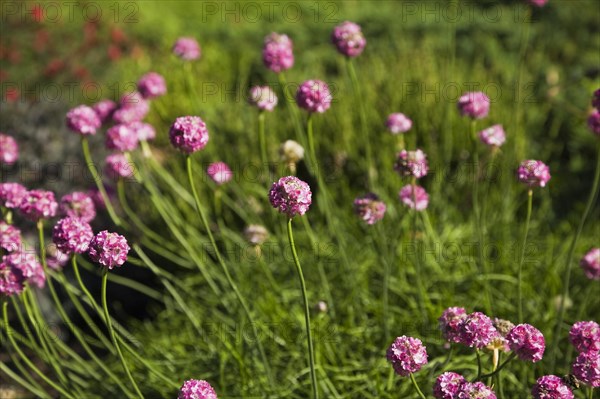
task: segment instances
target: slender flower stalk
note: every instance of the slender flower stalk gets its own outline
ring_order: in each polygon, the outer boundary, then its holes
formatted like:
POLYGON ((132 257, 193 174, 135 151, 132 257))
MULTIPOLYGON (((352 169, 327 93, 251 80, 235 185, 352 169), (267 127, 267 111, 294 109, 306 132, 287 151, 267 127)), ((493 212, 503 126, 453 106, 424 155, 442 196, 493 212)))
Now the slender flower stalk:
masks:
POLYGON ((410 373, 410 379, 417 392, 417 393, 421 399, 426 399, 425 395, 423 393, 419 387, 417 383, 413 373, 410 373))
POLYGON ((117 215, 112 205, 105 188, 100 175, 91 157, 90 153, 88 140, 86 136, 82 136, 81 140, 85 161, 105 204, 106 204, 106 208, 113 223, 118 226, 121 226, 121 220, 117 215))
POLYGON ((314 140, 313 127, 313 113, 309 112, 307 119, 307 132, 309 149, 310 159, 313 169, 316 170, 318 169, 316 153, 314 140))
POLYGON ((261 110, 258 115, 258 130, 259 140, 261 159, 262 164, 261 167, 265 169, 268 162, 267 152, 266 148, 265 129, 265 112, 261 110))
POLYGON ((288 237, 291 248, 294 261, 298 275, 300 281, 304 304, 305 321, 305 325, 307 336, 307 341, 311 378, 313 397, 313 399, 317 399, 319 398, 315 364, 313 342, 310 324, 309 304, 306 290, 306 286, 302 270, 296 249, 294 241, 292 226, 292 218, 288 219, 287 229, 288 237))
POLYGON ((133 388, 137 395, 142 399, 144 399, 144 395, 142 394, 133 377, 126 362, 121 350, 120 346, 113 328, 107 305, 107 297, 106 292, 108 276, 109 269, 105 268, 103 272, 102 279, 102 286, 101 295, 102 305, 104 313, 104 318, 112 340, 114 346, 117 352, 120 361, 133 388))
POLYGON ((518 296, 517 302, 518 310, 518 322, 521 323, 523 322, 523 309, 522 286, 522 269, 525 256, 526 246, 529 228, 532 209, 532 204, 533 190, 529 188, 528 192, 527 213, 524 230, 521 251, 518 267, 518 280, 517 284, 518 296))

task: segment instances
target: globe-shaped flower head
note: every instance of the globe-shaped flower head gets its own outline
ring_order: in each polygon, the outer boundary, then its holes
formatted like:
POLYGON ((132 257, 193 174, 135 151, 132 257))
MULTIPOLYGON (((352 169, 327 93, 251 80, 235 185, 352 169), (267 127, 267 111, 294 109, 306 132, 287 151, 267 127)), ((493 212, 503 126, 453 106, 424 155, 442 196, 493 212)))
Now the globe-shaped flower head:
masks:
POLYGON ((414 151, 403 150, 397 154, 397 158, 393 168, 402 176, 413 176, 418 179, 427 175, 428 171, 428 165, 425 153, 422 150, 418 149, 414 151))
POLYGON ((460 342, 459 327, 462 322, 467 316, 466 310, 461 307, 448 307, 442 314, 438 319, 439 327, 445 339, 451 342, 457 343, 460 342))
POLYGON ((312 194, 308 184, 294 176, 287 176, 279 179, 278 181, 273 183, 269 193, 269 198, 271 205, 281 213, 286 214, 290 219, 297 215, 303 215, 307 212, 312 201, 312 194))
POLYGON ((261 110, 266 111, 273 111, 278 102, 278 99, 274 91, 268 86, 254 86, 250 89, 249 98, 249 102, 261 110))
POLYGON ((6 262, 7 256, 3 256, 0 262, 0 297, 4 296, 9 297, 7 296, 18 295, 23 291, 24 285, 25 280, 22 273, 19 269, 14 268, 6 262))
POLYGON ((402 336, 396 338, 387 351, 387 360, 391 362, 395 372, 401 376, 407 376, 420 370, 428 361, 428 356, 425 348, 420 339, 406 336, 402 336))
POLYGON ((165 79, 159 74, 155 72, 149 72, 141 77, 138 82, 137 85, 138 90, 145 99, 149 99, 161 96, 167 93, 167 89, 165 79))
POLYGON ((487 316, 480 312, 473 312, 466 317, 461 323, 459 327, 459 342, 470 347, 474 347, 480 349, 488 345, 499 334, 495 328, 491 319, 487 316))
POLYGON ((128 124, 140 121, 147 115, 150 109, 149 103, 139 92, 135 91, 134 92, 128 93, 122 96, 120 100, 118 109, 115 110, 112 116, 115 123, 120 124, 128 124))
POLYGON ((481 119, 487 116, 489 109, 490 105, 490 101, 488 97, 485 93, 481 92, 468 92, 459 98, 458 105, 459 110, 461 115, 469 117, 473 119, 481 119))
POLYGON ((94 109, 85 105, 80 105, 70 110, 66 116, 66 123, 68 128, 72 131, 84 136, 96 134, 97 129, 101 127, 101 120, 98 115, 94 110, 94 109))
POLYGON ((588 251, 580 261, 580 265, 584 271, 585 275, 590 279, 596 280, 600 280, 600 248, 593 248, 589 251, 588 251))
POLYGON ((498 124, 487 128, 479 132, 479 138, 482 143, 491 147, 499 147, 503 145, 506 140, 505 132, 502 126, 498 124))
POLYGON ((535 186, 544 187, 551 177, 549 169, 547 165, 540 161, 536 160, 526 160, 521 163, 517 171, 518 178, 520 182, 527 184, 530 188, 535 186))
POLYGON ((570 329, 569 336, 570 341, 578 352, 589 352, 593 351, 596 352, 600 351, 600 325, 594 321, 581 321, 574 324, 570 329))
POLYGON ((171 142, 174 147, 187 154, 191 154, 205 147, 209 139, 208 131, 205 123, 200 117, 194 116, 185 116, 177 118, 170 128, 169 136, 171 142))
POLYGON ((27 196, 27 189, 20 184, 16 183, 12 183, 0 183, 0 206, 11 209, 15 208, 19 208, 21 204, 23 199, 27 196))
POLYGON ((15 141, 13 137, 0 133, 0 164, 12 165, 18 160, 19 154, 19 150, 17 142, 15 141))
POLYGON ((89 245, 89 257, 95 262, 109 269, 120 266, 127 260, 127 255, 130 249, 126 239, 121 235, 104 230, 100 232, 93 237, 89 245))
POLYGON ((178 394, 178 399, 217 399, 217 395, 213 388, 207 381, 202 380, 198 380, 190 379, 192 380, 185 381, 178 394))
POLYGON ((356 57, 362 53, 366 45, 366 40, 361 30, 361 27, 357 24, 349 21, 345 21, 334 28, 331 38, 332 42, 340 53, 348 57, 356 57))
POLYGON ((174 44, 172 50, 175 55, 183 60, 189 61, 198 59, 201 55, 201 49, 198 43, 195 38, 189 37, 180 37, 174 44))
POLYGON ((542 359, 545 349, 545 340, 543 334, 536 328, 528 324, 520 324, 516 326, 507 334, 506 339, 511 350, 516 353, 521 360, 536 362, 542 359))
POLYGON ((437 399, 453 399, 457 398, 462 386, 466 381, 462 375, 452 372, 446 372, 437 377, 437 378, 433 388, 434 397, 437 399))
POLYGON ((92 198, 87 194, 83 192, 73 192, 62 197, 60 203, 59 207, 61 215, 65 216, 78 218, 87 223, 91 222, 96 217, 96 209, 92 198))
POLYGON ((58 206, 53 192, 42 190, 30 190, 23 199, 20 205, 20 210, 24 216, 33 221, 37 221, 41 219, 46 219, 54 217, 56 214, 58 206))
POLYGON ((542 7, 549 1, 547 0, 526 0, 532 5, 538 7, 542 7))
POLYGON ((13 273, 17 276, 22 276, 23 281, 34 285, 40 288, 44 287, 46 279, 43 268, 35 254, 18 251, 15 251, 3 257, 3 262, 7 264, 8 267, 13 269, 13 273))
POLYGON ((328 86, 324 81, 314 79, 303 82, 299 87, 296 94, 296 102, 299 107, 311 112, 323 113, 331 106, 332 96, 328 86))
POLYGON ((276 73, 279 73, 292 67, 294 63, 293 44, 290 38, 284 34, 272 33, 265 37, 262 55, 264 64, 267 68, 276 73))
POLYGON ((532 389, 532 395, 534 399, 573 399, 574 395, 568 385, 560 377, 553 375, 546 375, 537 379, 537 380, 532 389))
POLYGON ((474 382, 476 383, 465 382, 458 393, 457 399, 497 399, 497 398, 494 392, 482 382, 474 382))
POLYGON ((401 113, 393 113, 388 116, 386 123, 387 128, 390 132, 395 135, 395 134, 404 133, 411 129, 412 125, 412 121, 405 115, 401 113))
POLYGON ((149 141, 155 139, 156 135, 156 132, 153 126, 147 123, 141 122, 133 122, 128 125, 135 133, 139 141, 149 141))
POLYGON ((94 235, 91 226, 86 222, 77 218, 67 217, 58 221, 53 230, 53 241, 59 250, 65 253, 83 253, 87 251, 90 243, 94 235))
POLYGON ((233 173, 227 164, 223 162, 214 162, 209 165, 207 169, 207 174, 217 185, 221 185, 226 183, 230 181, 233 177, 233 173))
POLYGON ((572 371, 575 377, 586 384, 596 388, 600 387, 600 352, 590 351, 592 352, 584 352, 579 354, 579 355, 575 360, 572 366, 572 371))
POLYGON ((105 99, 93 105, 92 108, 96 113, 101 122, 101 123, 105 123, 111 119, 114 111, 119 107, 115 102, 111 100, 105 99))
POLYGON ((589 129, 595 134, 595 135, 600 136, 600 111, 596 110, 593 110, 591 114, 589 115, 588 120, 587 119, 589 129))
POLYGON ((354 200, 354 212, 363 220, 368 224, 372 225, 383 218, 385 214, 386 210, 386 206, 384 202, 380 201, 378 196, 372 193, 369 193, 360 197, 359 197, 354 200))
POLYGON ((22 240, 21 233, 19 229, 13 225, 9 224, 2 220, 0 220, 0 248, 8 252, 12 252, 17 251, 21 248, 22 244, 22 240))
POLYGON ((408 184, 401 189, 399 193, 399 198, 402 203, 410 208, 418 211, 422 211, 426 209, 429 201, 429 197, 426 191, 423 187, 416 185, 408 184))
POLYGON ((131 125, 119 124, 110 128, 106 133, 106 148, 124 152, 136 150, 139 141, 136 131, 129 126, 131 125))

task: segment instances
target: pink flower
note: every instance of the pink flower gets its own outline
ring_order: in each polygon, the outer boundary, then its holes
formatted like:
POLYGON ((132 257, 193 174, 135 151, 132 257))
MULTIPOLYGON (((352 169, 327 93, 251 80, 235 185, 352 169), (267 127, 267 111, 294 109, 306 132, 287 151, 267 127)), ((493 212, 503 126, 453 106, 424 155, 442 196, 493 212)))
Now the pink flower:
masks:
POLYGON ((135 175, 136 171, 135 165, 129 162, 125 156, 121 153, 115 153, 107 156, 105 160, 105 172, 111 179, 116 180, 120 178, 126 179, 131 178, 135 175))
POLYGON ((494 338, 498 336, 498 333, 493 324, 492 320, 487 316, 480 312, 473 312, 466 317, 459 325, 459 342, 467 346, 479 349, 487 346, 494 338))
POLYGON ((83 192, 73 192, 62 197, 59 207, 61 215, 69 217, 76 217, 87 223, 91 222, 96 217, 96 209, 92 198, 87 194, 83 192))
POLYGON ((542 7, 549 1, 547 0, 527 0, 530 4, 538 7, 542 7))
POLYGON ((272 89, 268 86, 255 86, 250 89, 249 103, 253 105, 264 111, 273 111, 278 102, 278 98, 272 89))
POLYGON ((483 130, 479 132, 479 137, 481 142, 489 146, 495 147, 499 147, 503 145, 506 139, 504 130, 502 125, 497 124, 483 130))
POLYGON ((40 219, 46 219, 54 217, 57 211, 58 205, 55 199, 54 192, 42 190, 30 190, 23 199, 20 205, 20 211, 29 219, 33 221, 37 221, 40 219))
POLYGON ((461 115, 469 117, 473 119, 481 119, 487 116, 489 109, 490 105, 490 101, 488 97, 485 93, 481 92, 468 92, 459 98, 458 105, 459 110, 461 115))
POLYGON ((316 79, 306 81, 300 85, 296 94, 296 101, 299 107, 311 112, 323 113, 330 108, 332 97, 328 85, 324 82, 316 79))
POLYGON ((68 128, 72 131, 81 135, 95 135, 98 128, 101 128, 101 121, 94 109, 85 105, 80 105, 70 110, 66 116, 66 123, 68 128))
POLYGON ((116 233, 112 233, 105 230, 95 235, 91 240, 89 246, 89 257, 95 262, 109 269, 120 266, 127 260, 127 255, 130 249, 126 239, 122 236, 116 233))
POLYGON ((368 194, 358 197, 354 200, 354 212, 364 221, 369 225, 373 225, 384 217, 386 210, 386 206, 384 202, 380 201, 378 196, 372 193, 368 193, 368 194))
POLYGON ((418 211, 422 211, 426 209, 429 201, 429 197, 426 191, 423 187, 416 185, 408 184, 401 189, 399 193, 399 197, 402 203, 412 209, 416 209, 418 211))
POLYGON ((159 74, 155 72, 149 72, 141 77, 137 84, 138 90, 145 99, 149 99, 161 96, 166 94, 167 90, 165 79, 159 74))
POLYGON ((412 121, 405 115, 401 113, 393 113, 388 116, 387 122, 386 120, 386 125, 389 131, 393 134, 405 133, 412 128, 412 121))
POLYGON ((532 389, 532 395, 534 399, 573 399, 574 396, 571 390, 560 377, 553 375, 546 375, 537 379, 537 380, 532 389))
POLYGON ((58 221, 53 230, 53 241, 59 250, 65 253, 83 253, 87 251, 90 242, 93 237, 93 232, 91 226, 86 222, 77 218, 66 217, 58 221))
POLYGON ((580 265, 583 269, 585 274, 589 279, 596 280, 600 280, 600 248, 593 248, 589 251, 588 251, 580 261, 580 265))
POLYGON ((596 388, 600 387, 600 352, 593 352, 584 352, 579 354, 572 366, 572 371, 575 377, 586 384, 596 388))
POLYGON ((331 38, 332 42, 340 53, 348 57, 356 57, 362 53, 366 45, 366 40, 359 25, 353 22, 345 21, 334 28, 331 38))
POLYGON ((387 360, 391 362, 395 372, 401 376, 407 376, 420 370, 428 361, 428 357, 425 346, 423 346, 422 342, 417 338, 402 336, 396 338, 387 351, 387 360))
POLYGON ((133 122, 128 125, 135 133, 139 141, 149 141, 155 139, 156 135, 156 132, 153 126, 147 123, 141 122, 133 122))
POLYGON ((147 115, 150 109, 148 102, 139 92, 135 91, 124 95, 120 100, 119 109, 115 110, 112 116, 114 122, 118 124, 127 124, 140 121, 147 115))
POLYGON ((453 399, 457 398, 462 386, 466 381, 462 375, 452 372, 446 372, 437 377, 437 378, 433 388, 434 397, 437 399, 453 399))
POLYGON ((278 181, 273 183, 269 193, 269 198, 271 205, 281 213, 286 214, 290 219, 297 215, 303 215, 307 212, 312 201, 312 194, 309 185, 305 182, 293 176, 287 176, 279 179, 278 181))
POLYGON ((196 380, 192 379, 184 382, 180 390, 177 399, 217 399, 216 393, 212 387, 207 381, 201 380, 196 380))
POLYGON ((7 256, 3 256, 0 263, 0 297, 5 296, 19 295, 23 291, 25 280, 22 273, 20 269, 15 268, 7 262, 7 256))
POLYGON ((19 229, 14 226, 9 224, 2 220, 0 220, 0 249, 4 249, 5 251, 10 252, 18 251, 22 247, 22 242, 21 233, 19 229))
POLYGON ((418 179, 427 175, 428 171, 428 165, 425 153, 422 150, 418 149, 414 151, 403 150, 397 154, 397 158, 393 168, 402 176, 413 176, 418 179))
POLYGON ((549 167, 540 161, 534 160, 526 160, 521 163, 518 169, 517 173, 519 181, 528 185, 530 188, 535 186, 544 187, 551 177, 549 170, 549 167))
POLYGON ((221 185, 228 182, 232 179, 233 175, 232 171, 226 163, 222 162, 214 162, 209 165, 207 169, 207 174, 217 185, 221 185))
POLYGON ((136 131, 126 124, 118 124, 107 130, 106 137, 106 146, 108 149, 126 152, 135 150, 137 148, 139 140, 136 131))
POLYGON ((442 314, 438 320, 440 329, 445 339, 451 342, 458 343, 460 342, 459 327, 462 322, 467 316, 465 309, 461 307, 448 307, 442 314))
POLYGON ((265 37, 262 55, 264 64, 267 68, 276 73, 279 73, 292 67, 294 63, 293 44, 291 40, 288 36, 283 34, 272 33, 265 37))
POLYGON ((194 116, 185 116, 177 118, 171 127, 169 133, 170 141, 175 148, 187 154, 191 154, 205 147, 209 139, 209 134, 205 123, 200 117, 194 116))
POLYGON ((600 351, 600 325, 594 321, 581 321, 574 324, 570 329, 569 336, 570 341, 578 352, 589 352, 593 351, 596 352, 600 351))
POLYGON ((25 187, 20 184, 16 183, 0 183, 0 206, 11 209, 15 208, 19 208, 23 200, 27 195, 27 191, 25 187))
POLYGON ((589 129, 595 134, 595 135, 600 136, 600 113, 597 109, 592 111, 592 112, 589 116, 587 121, 589 129))
POLYGON ((118 108, 117 104, 111 100, 105 99, 93 105, 92 108, 96 113, 101 122, 101 123, 105 123, 109 121, 112 117, 113 112, 118 108))
MULTIPOLYGON (((35 255, 31 253, 20 252, 18 251, 9 254, 3 257, 3 262, 7 264, 9 268, 18 270, 23 279, 27 282, 35 285, 39 288, 43 288, 45 284, 45 275, 42 266, 35 255)), ((15 272, 16 275, 18 272, 15 272)))
POLYGON ((511 350, 516 353, 520 360, 536 362, 542 359, 545 349, 545 340, 543 334, 536 328, 528 324, 520 324, 516 326, 507 334, 506 339, 511 350))
POLYGON ((461 387, 461 389, 458 393, 457 399, 497 399, 497 398, 494 392, 482 382, 474 382, 476 383, 465 382, 461 387))
POLYGON ((18 160, 19 154, 19 150, 17 142, 15 141, 13 137, 0 133, 0 164, 12 165, 18 160))
POLYGON ((201 50, 199 45, 195 38, 189 37, 179 37, 173 46, 172 50, 175 55, 183 60, 189 61, 198 59, 201 55, 201 50))

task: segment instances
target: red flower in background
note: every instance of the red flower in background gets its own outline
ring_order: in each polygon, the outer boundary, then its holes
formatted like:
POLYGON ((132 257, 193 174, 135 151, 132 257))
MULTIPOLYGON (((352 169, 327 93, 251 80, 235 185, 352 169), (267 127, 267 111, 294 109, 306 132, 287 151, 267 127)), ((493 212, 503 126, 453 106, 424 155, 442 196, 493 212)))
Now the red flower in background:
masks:
POLYGON ((37 31, 35 36, 34 45, 34 50, 39 53, 43 51, 46 47, 49 41, 50 36, 48 31, 44 29, 40 29, 42 30, 37 31))
POLYGON ((65 64, 63 60, 56 58, 54 59, 53 59, 49 62, 44 70, 44 75, 48 77, 52 77, 60 72, 65 68, 65 64))
POLYGON ((122 55, 121 49, 117 46, 112 44, 108 46, 108 57, 112 60, 114 61, 120 59, 122 55))
POLYGON ((87 44, 91 44, 95 42, 97 38, 97 34, 98 28, 97 23, 89 21, 85 23, 84 28, 84 42, 87 44))
POLYGON ((39 23, 43 22, 44 18, 44 12, 43 8, 39 5, 35 5, 31 10, 30 12, 34 21, 39 23))
POLYGON ((110 33, 112 43, 119 44, 124 42, 128 39, 127 38, 126 34, 119 28, 113 27, 110 33))
POLYGON ((20 97, 20 91, 15 87, 10 87, 6 89, 5 96, 4 96, 7 102, 16 102, 20 97))

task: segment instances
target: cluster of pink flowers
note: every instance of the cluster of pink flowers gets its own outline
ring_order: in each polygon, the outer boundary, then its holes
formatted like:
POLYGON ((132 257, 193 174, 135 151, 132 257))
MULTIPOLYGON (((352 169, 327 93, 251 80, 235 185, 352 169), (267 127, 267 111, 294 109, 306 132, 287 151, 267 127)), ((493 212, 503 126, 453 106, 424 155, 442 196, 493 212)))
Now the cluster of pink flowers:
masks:
POLYGON ((111 120, 114 112, 119 106, 113 101, 108 99, 105 99, 93 105, 92 108, 96 113, 101 122, 101 123, 105 123, 111 120))
POLYGON ((54 227, 53 232, 53 241, 61 252, 66 253, 84 253, 88 250, 90 241, 93 237, 93 232, 91 226, 86 222, 80 219, 71 217, 66 217, 58 221, 54 227))
POLYGON ((200 117, 194 116, 186 116, 182 117, 178 117, 172 125, 169 132, 169 137, 172 145, 177 149, 187 154, 191 154, 204 148, 208 142, 209 138, 208 130, 205 123, 200 117))
POLYGON ((369 225, 373 225, 384 217, 386 211, 386 207, 385 203, 380 200, 378 196, 372 193, 368 193, 368 194, 358 197, 354 200, 354 212, 363 220, 369 225))
POLYGON ((184 383, 180 389, 177 399, 218 399, 215 391, 211 385, 207 381, 203 380, 198 380, 192 379, 184 382, 184 383))
POLYGON ((521 163, 517 171, 518 179, 521 183, 527 184, 530 188, 538 186, 539 187, 544 187, 551 178, 550 172, 548 166, 542 162, 537 160, 526 160, 521 163))
POLYGON ((411 209, 415 209, 417 211, 421 211, 425 210, 428 206, 429 200, 429 196, 424 188, 418 185, 408 184, 401 188, 399 192, 399 198, 402 203, 407 206, 411 209))
POLYGON ((141 77, 138 82, 137 85, 138 92, 146 99, 150 99, 164 95, 167 91, 167 88, 165 80, 161 75, 155 72, 149 72, 141 77))
POLYGON ((590 279, 595 280, 600 280, 600 248, 596 247, 591 249, 584 255, 580 261, 580 265, 584 271, 585 275, 590 279))
POLYGON ((107 156, 105 160, 105 172, 108 176, 114 180, 117 180, 121 178, 126 179, 133 177, 135 173, 135 165, 128 161, 124 154, 120 153, 115 153, 107 156))
POLYGON ((54 193, 50 191, 40 190, 30 190, 23 199, 20 205, 20 211, 25 217, 33 221, 37 221, 41 219, 47 219, 56 216, 58 205, 55 199, 54 193))
POLYGON ((226 183, 230 181, 233 177, 233 173, 227 164, 223 162, 214 162, 209 165, 207 169, 207 174, 217 185, 221 185, 226 183))
POLYGON ((196 39, 189 37, 181 37, 177 39, 172 48, 173 53, 182 60, 189 61, 198 59, 201 55, 201 49, 196 39))
POLYGON ((19 208, 28 193, 26 188, 20 184, 16 183, 6 182, 8 183, 0 183, 0 205, 8 209, 12 209, 19 208))
POLYGON ((479 132, 479 137, 482 143, 491 147, 499 147, 503 145, 506 140, 505 132, 501 124, 497 124, 483 130, 479 132))
POLYGON ((314 113, 322 113, 329 109, 331 104, 332 98, 328 85, 324 82, 316 79, 312 79, 304 82, 298 88, 296 95, 296 101, 299 107, 304 109, 309 112, 314 113))
POLYGON ((90 241, 88 253, 91 259, 95 262, 109 269, 123 265, 127 259, 127 255, 130 249, 130 248, 125 237, 116 233, 105 230, 95 235, 90 241))
POLYGON ((12 165, 18 160, 19 152, 18 144, 13 137, 2 133, 0 133, 0 164, 12 165))
POLYGON ((569 335, 570 341, 579 353, 572 366, 573 375, 582 382, 594 388, 600 387, 600 325, 594 321, 581 321, 574 324, 570 330, 569 335))
POLYGON ((23 251, 14 251, 2 256, 0 264, 0 296, 8 296, 17 295, 21 293, 27 283, 33 284, 42 289, 45 284, 45 275, 42 266, 34 254, 23 251))
POLYGON ((466 116, 472 119, 480 119, 485 118, 488 114, 490 106, 490 100, 486 94, 482 92, 468 92, 459 98, 458 103, 458 107, 461 115, 466 116))
POLYGON ((537 362, 542 359, 545 349, 545 340, 543 334, 534 327, 528 324, 520 324, 516 326, 507 334, 506 339, 511 350, 522 360, 526 361, 537 362))
POLYGON ((115 123, 120 124, 127 124, 143 120, 150 110, 149 103, 139 92, 136 91, 126 94, 121 97, 118 108, 113 113, 112 118, 115 123))
POLYGON ((290 218, 300 215, 304 215, 308 210, 312 202, 312 194, 308 184, 294 176, 281 177, 277 182, 273 183, 269 193, 269 200, 272 206, 281 213, 285 214, 290 218))
POLYGON ((396 338, 387 351, 387 359, 392 365, 396 373, 401 376, 407 376, 420 370, 428 361, 428 356, 426 350, 426 348, 418 338, 416 338, 405 336, 401 336, 396 338))
POLYGON ((393 134, 405 133, 412 128, 412 120, 402 113, 392 113, 387 117, 386 125, 389 131, 393 134))
POLYGON ((422 150, 418 149, 414 151, 403 150, 397 154, 397 158, 393 168, 402 176, 412 176, 418 179, 427 175, 428 171, 428 165, 425 153, 422 150))
POLYGON ((534 399, 573 399, 574 397, 572 390, 564 380, 563 378, 553 375, 546 375, 538 378, 532 389, 532 395, 534 399))
POLYGON ((106 147, 111 150, 115 150, 123 152, 127 152, 135 150, 137 148, 139 140, 135 130, 134 130, 127 124, 117 124, 106 131, 106 147))
POLYGON ((16 251, 20 249, 22 245, 22 241, 21 232, 18 228, 0 219, 0 248, 8 252, 12 252, 16 251))
POLYGON ((349 21, 345 21, 334 28, 331 37, 332 42, 340 53, 348 57, 356 57, 362 53, 366 45, 366 40, 359 25, 349 21))
POLYGON ((87 194, 83 192, 73 192, 62 197, 59 206, 60 213, 62 216, 78 218, 87 223, 90 223, 96 216, 96 208, 92 198, 87 194))
POLYGON ((254 105, 262 111, 273 111, 278 102, 278 99, 274 91, 268 86, 254 86, 250 89, 249 100, 250 104, 254 105))
POLYGON ((100 118, 94 109, 85 105, 80 105, 70 110, 66 116, 66 126, 72 131, 83 136, 94 135, 101 126, 102 122, 100 118))
POLYGON ((272 33, 265 37, 262 55, 264 64, 267 68, 276 73, 279 73, 291 68, 294 63, 293 44, 290 38, 284 34, 272 33))

